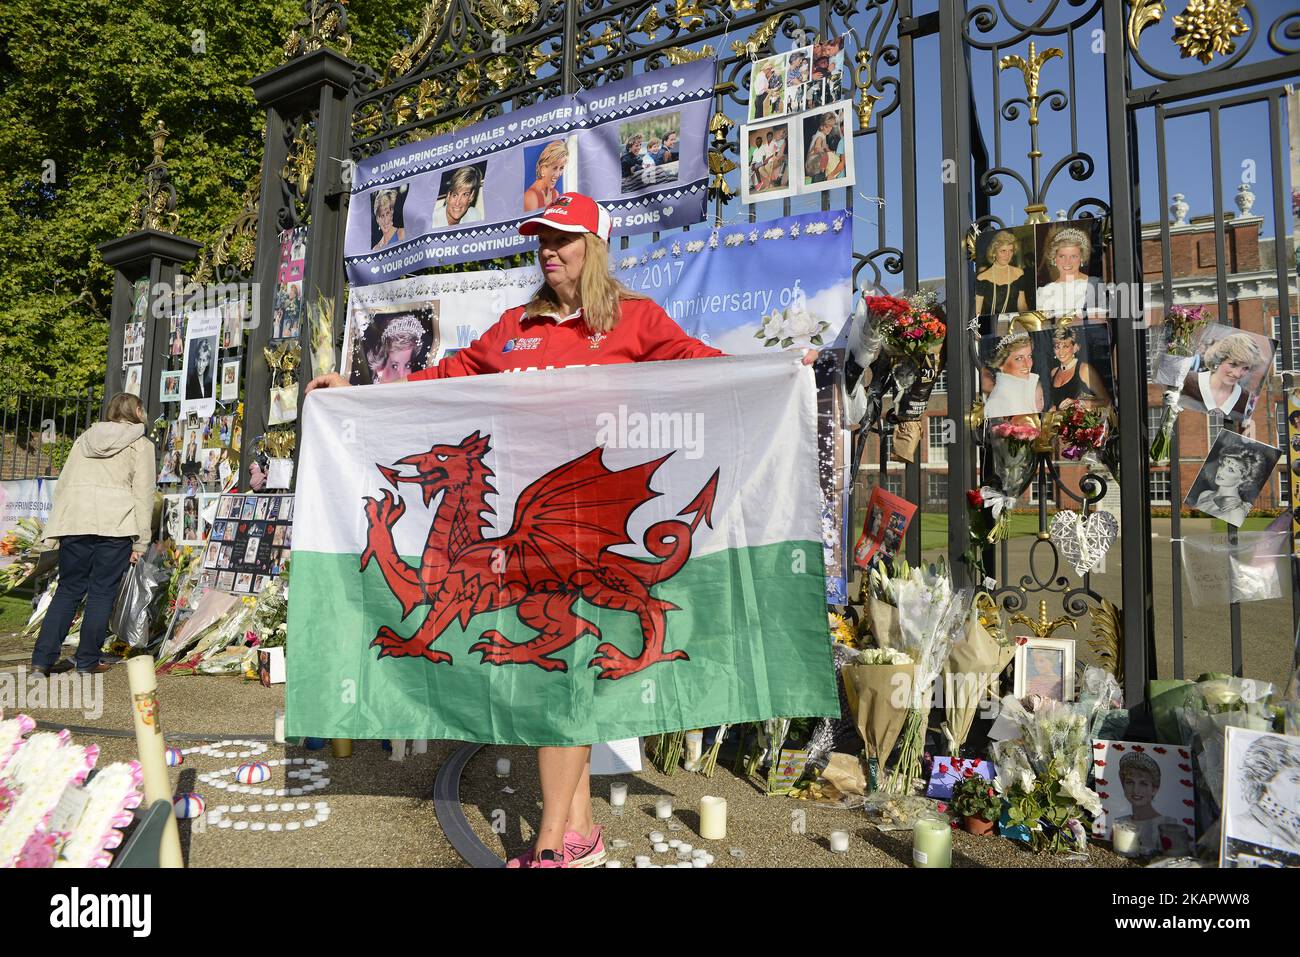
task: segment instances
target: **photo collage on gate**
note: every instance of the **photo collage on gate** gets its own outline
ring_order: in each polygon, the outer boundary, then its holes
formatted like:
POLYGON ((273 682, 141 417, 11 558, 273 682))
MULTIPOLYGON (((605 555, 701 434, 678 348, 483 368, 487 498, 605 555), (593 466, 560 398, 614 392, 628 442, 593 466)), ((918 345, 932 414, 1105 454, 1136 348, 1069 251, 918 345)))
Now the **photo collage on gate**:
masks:
MULTIPOLYGON (((978 377, 988 435, 1021 434, 1011 430, 1040 427, 1044 416, 1071 414, 1096 431, 1090 434, 1099 439, 1106 430, 1116 396, 1110 322, 1116 303, 1111 302, 1108 254, 1109 222, 1101 217, 984 229, 974 240, 975 312, 981 329, 977 345, 978 377)), ((1064 458, 1076 457, 1063 436, 1058 443, 1064 458)), ((1002 491, 1015 497, 1021 491, 1009 486, 1002 491)))
POLYGON ((841 37, 805 46, 754 61, 751 72, 748 123, 741 128, 742 157, 741 198, 744 203, 778 199, 854 184, 852 101, 848 97, 853 81, 845 75, 845 41, 841 37))
POLYGON ((292 495, 224 494, 217 501, 202 561, 204 571, 200 581, 201 586, 239 594, 259 594, 271 578, 282 574, 288 565, 291 550, 294 499, 292 495))
POLYGON ((206 529, 216 494, 234 487, 238 479, 242 436, 240 382, 244 335, 252 302, 234 295, 215 305, 205 302, 200 288, 183 277, 179 285, 170 285, 152 310, 147 288, 143 286, 147 311, 156 311, 153 321, 167 324, 166 348, 158 363, 158 394, 164 425, 153 436, 159 457, 157 481, 165 495, 195 501, 175 503, 176 514, 186 519, 175 526, 182 534, 171 536, 178 544, 197 545, 206 529))

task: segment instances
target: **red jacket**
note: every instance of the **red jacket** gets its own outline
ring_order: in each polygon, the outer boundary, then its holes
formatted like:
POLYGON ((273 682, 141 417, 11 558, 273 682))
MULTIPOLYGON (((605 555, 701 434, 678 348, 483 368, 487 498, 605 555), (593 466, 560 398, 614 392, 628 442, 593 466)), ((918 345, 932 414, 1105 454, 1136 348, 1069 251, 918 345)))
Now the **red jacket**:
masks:
POLYGON ((551 316, 524 317, 524 306, 512 308, 470 346, 444 358, 432 367, 409 374, 408 381, 414 381, 491 373, 645 361, 723 356, 722 352, 686 334, 659 305, 648 299, 622 301, 619 321, 610 333, 592 336, 580 314, 561 320, 551 316))

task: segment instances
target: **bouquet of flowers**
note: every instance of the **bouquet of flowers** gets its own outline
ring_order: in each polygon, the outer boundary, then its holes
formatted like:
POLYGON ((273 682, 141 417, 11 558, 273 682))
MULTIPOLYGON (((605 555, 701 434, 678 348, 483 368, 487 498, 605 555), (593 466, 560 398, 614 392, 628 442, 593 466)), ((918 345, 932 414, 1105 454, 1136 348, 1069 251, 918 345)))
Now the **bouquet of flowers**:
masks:
POLYGON ((876 648, 856 652, 854 659, 845 663, 841 670, 841 677, 849 711, 864 742, 868 768, 868 777, 873 789, 879 771, 888 759, 903 729, 907 712, 898 700, 901 693, 905 698, 915 678, 916 665, 908 655, 895 649, 876 648))
POLYGON ((898 650, 904 651, 915 663, 915 673, 910 695, 903 703, 908 709, 907 721, 902 734, 902 747, 889 785, 896 792, 903 792, 909 789, 914 778, 920 774, 926 724, 932 698, 933 685, 949 656, 953 644, 963 633, 968 595, 954 591, 947 567, 943 563, 925 568, 910 569, 907 577, 895 582, 899 627, 898 650))
POLYGON ((1152 443, 1150 454, 1152 464, 1160 466, 1169 464, 1172 451, 1173 435, 1176 420, 1182 408, 1179 404, 1180 390, 1170 389, 1163 395, 1163 410, 1156 436, 1152 443))
POLYGON ((1061 403, 1057 429, 1063 446, 1061 454, 1063 459, 1078 460, 1086 454, 1094 453, 1104 447, 1108 431, 1108 416, 1104 409, 1092 408, 1074 399, 1066 399, 1061 403))
POLYGON ((1037 459, 1035 444, 1041 437, 1040 424, 1032 415, 996 422, 991 428, 992 471, 1004 494, 1013 497, 1019 497, 1033 478, 1037 459))
POLYGON ((981 701, 991 689, 996 690, 998 678, 1014 657, 1016 644, 1003 636, 1000 613, 988 592, 980 592, 972 603, 965 623, 963 637, 954 644, 943 670, 945 720, 940 726, 952 756, 957 758, 968 735, 981 701))
POLYGON ((866 296, 864 302, 874 332, 881 342, 880 352, 872 366, 872 378, 867 397, 865 421, 872 422, 878 418, 886 396, 891 400, 886 421, 896 426, 892 456, 896 461, 911 462, 921 438, 920 423, 941 368, 942 347, 947 331, 943 312, 932 291, 923 291, 906 298, 886 295, 866 296))
POLYGON ((18 521, 17 526, 0 540, 0 556, 11 556, 14 560, 0 569, 0 594, 3 594, 22 584, 35 570, 43 525, 38 519, 24 518, 18 521))
POLYGON ((1101 813, 1101 798, 1085 784, 1092 762, 1089 730, 1092 707, 1032 697, 1033 711, 1029 711, 1012 695, 1002 699, 1003 714, 1020 726, 1021 738, 994 743, 991 750, 997 769, 994 786, 1008 802, 1007 820, 1010 825, 1026 827, 1034 850, 1049 849, 1059 853, 1085 850, 1088 830, 1083 821, 1085 814, 1094 817, 1101 813))
POLYGON ((1162 353, 1155 365, 1154 383, 1180 388, 1192 364, 1192 360, 1196 355, 1204 329, 1214 319, 1201 307, 1171 306, 1166 314, 1160 346, 1162 353))

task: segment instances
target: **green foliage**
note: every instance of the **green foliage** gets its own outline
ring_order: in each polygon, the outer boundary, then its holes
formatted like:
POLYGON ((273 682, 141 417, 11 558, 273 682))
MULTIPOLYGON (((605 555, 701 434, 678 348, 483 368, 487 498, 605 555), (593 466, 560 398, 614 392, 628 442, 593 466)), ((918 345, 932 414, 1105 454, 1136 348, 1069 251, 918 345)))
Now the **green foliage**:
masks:
POLYGON ((965 817, 979 818, 988 821, 996 821, 1000 814, 1001 800, 991 782, 982 777, 976 775, 956 783, 953 789, 951 805, 956 814, 965 817))
MULTIPOLYGON (((8 0, 0 48, 0 230, 0 393, 68 391, 103 385, 113 275, 94 247, 129 232, 128 212, 143 184, 143 170, 152 158, 151 131, 160 118, 171 133, 163 152, 178 196, 179 234, 206 243, 237 214, 245 187, 259 176, 266 118, 246 82, 283 62, 283 44, 303 12, 297 0, 250 0, 236 4, 215 0, 192 0, 184 4, 158 0, 67 0, 59 4, 8 0)), ((349 56, 380 70, 395 50, 412 40, 423 6, 391 0, 357 0, 348 6, 353 46, 349 56)))

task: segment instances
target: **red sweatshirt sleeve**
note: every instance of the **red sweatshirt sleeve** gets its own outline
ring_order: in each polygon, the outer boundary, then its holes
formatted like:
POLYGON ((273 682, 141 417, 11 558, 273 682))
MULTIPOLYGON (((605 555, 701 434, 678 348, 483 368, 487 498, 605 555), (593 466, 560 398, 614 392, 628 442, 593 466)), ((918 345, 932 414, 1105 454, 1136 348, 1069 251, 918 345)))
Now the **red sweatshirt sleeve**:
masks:
POLYGON ((719 357, 726 354, 685 333, 677 323, 660 307, 652 302, 647 302, 640 324, 640 333, 643 350, 642 361, 719 357))
POLYGON ((510 331, 516 323, 508 318, 510 313, 506 313, 491 327, 468 347, 460 350, 446 357, 433 366, 407 375, 407 381, 417 381, 476 375, 499 371, 490 364, 491 357, 500 353, 501 343, 511 335, 510 331))

